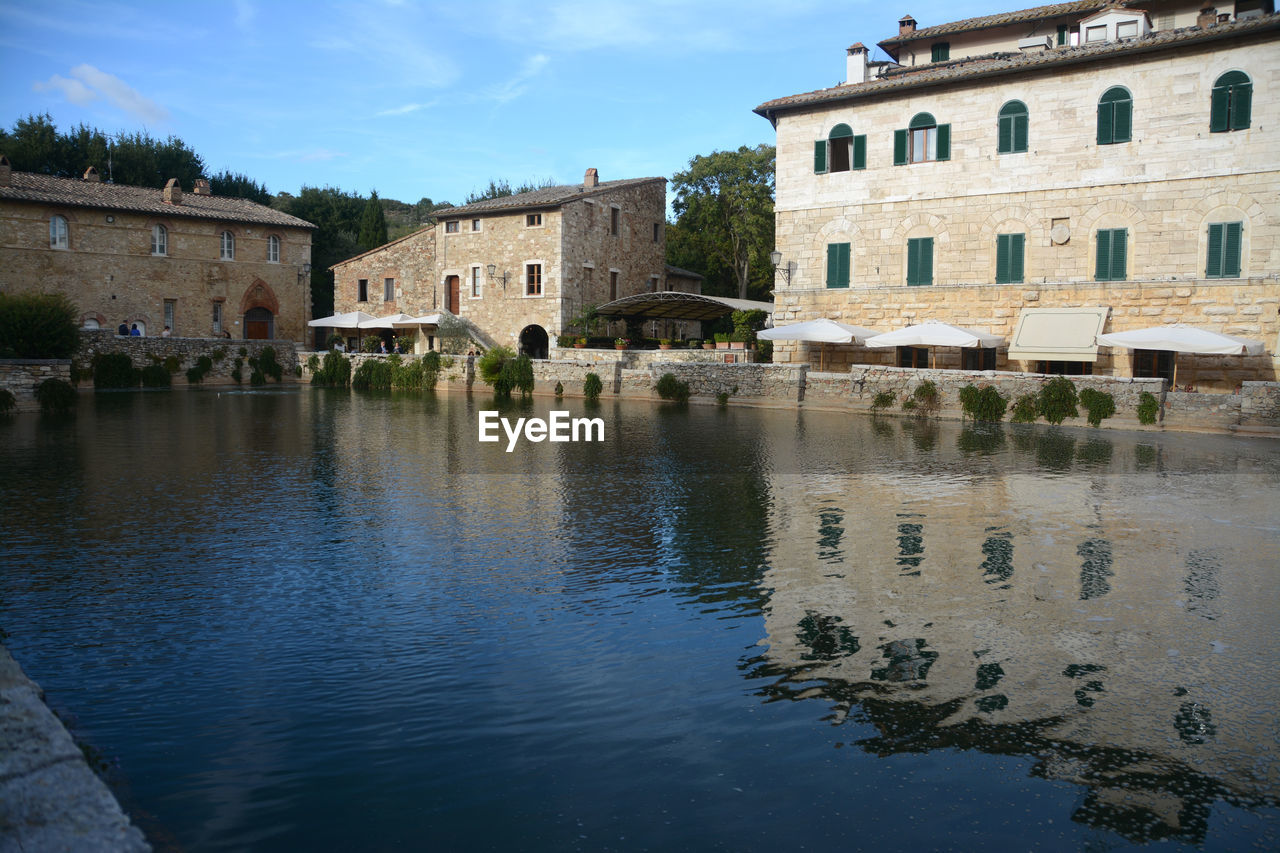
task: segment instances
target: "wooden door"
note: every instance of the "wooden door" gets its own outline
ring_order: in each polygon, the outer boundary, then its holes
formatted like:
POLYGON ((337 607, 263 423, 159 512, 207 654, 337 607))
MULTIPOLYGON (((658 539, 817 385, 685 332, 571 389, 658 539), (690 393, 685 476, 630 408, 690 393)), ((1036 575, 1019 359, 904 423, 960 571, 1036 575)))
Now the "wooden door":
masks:
POLYGON ((449 276, 446 281, 447 291, 447 310, 454 315, 460 314, 460 278, 457 276, 449 276))

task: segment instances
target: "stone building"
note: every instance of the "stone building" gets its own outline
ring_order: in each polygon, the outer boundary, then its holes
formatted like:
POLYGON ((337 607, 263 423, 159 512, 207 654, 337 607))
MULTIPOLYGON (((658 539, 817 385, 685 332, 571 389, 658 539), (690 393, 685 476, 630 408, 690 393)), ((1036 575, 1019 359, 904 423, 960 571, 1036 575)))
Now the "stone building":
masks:
POLYGON ((251 201, 212 195, 207 180, 198 180, 193 193, 184 193, 174 179, 162 190, 104 183, 92 167, 80 180, 13 171, 6 158, 0 157, 0 291, 63 292, 77 305, 83 327, 116 329, 120 324, 137 325, 142 334, 159 336, 167 325, 174 337, 304 340, 310 313, 309 277, 312 224, 251 201))
MULTIPOLYGON (((1280 19, 1269 0, 1243 0, 1211 8, 1189 0, 1158 0, 1148 3, 1070 2, 922 28, 906 16, 897 35, 879 43, 891 61, 872 61, 861 42, 847 49, 847 82, 834 87, 769 101, 756 108, 777 130, 777 270, 775 326, 823 316, 883 332, 932 319, 1002 335, 1011 349, 939 352, 938 366, 1171 377, 1172 353, 1098 349, 1093 335, 1178 322, 1266 342, 1267 355, 1183 358, 1177 377, 1204 390, 1231 390, 1243 380, 1274 380, 1280 320, 1280 98, 1280 19)), ((919 364, 924 352, 838 347, 843 362, 919 364)), ((775 348, 775 361, 816 359, 801 344, 775 348)))
POLYGON ((335 312, 363 311, 378 316, 401 313, 419 316, 444 309, 466 320, 484 343, 508 346, 536 357, 545 357, 555 336, 564 333, 584 308, 632 294, 663 289, 665 280, 665 178, 645 178, 600 182, 594 169, 588 169, 581 185, 554 186, 440 211, 437 224, 335 265, 335 312))

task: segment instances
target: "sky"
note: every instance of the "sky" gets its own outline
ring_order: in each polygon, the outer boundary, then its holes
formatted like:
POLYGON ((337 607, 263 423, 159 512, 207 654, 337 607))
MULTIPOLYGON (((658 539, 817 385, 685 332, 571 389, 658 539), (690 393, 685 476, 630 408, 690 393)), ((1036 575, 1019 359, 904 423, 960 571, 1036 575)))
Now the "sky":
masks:
POLYGON ((846 47, 860 41, 870 46, 897 33, 897 20, 909 12, 923 27, 1023 6, 990 0, 874 2, 718 0, 519 0, 300 2, 293 0, 44 0, 0 0, 0 125, 10 130, 17 119, 46 112, 63 133, 83 123, 110 133, 144 130, 156 138, 178 137, 204 158, 207 174, 228 170, 252 177, 273 193, 319 185, 413 203, 423 198, 459 204, 491 181, 578 183, 588 167, 598 168, 601 180, 659 176, 670 178, 698 155, 775 141, 771 125, 751 110, 773 98, 824 88, 844 81, 846 47))

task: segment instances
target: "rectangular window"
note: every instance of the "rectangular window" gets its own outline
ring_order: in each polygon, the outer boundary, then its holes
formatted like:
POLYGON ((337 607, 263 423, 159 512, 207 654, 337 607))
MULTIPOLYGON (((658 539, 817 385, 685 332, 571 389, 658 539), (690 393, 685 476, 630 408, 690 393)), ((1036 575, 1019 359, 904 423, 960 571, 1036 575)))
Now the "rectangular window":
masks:
POLYGON ((470 294, 471 298, 481 298, 481 267, 472 265, 470 279, 470 294))
POLYGON ((1232 223, 1213 223, 1209 225, 1207 255, 1206 278, 1240 278, 1241 266, 1242 240, 1243 222, 1232 223))
POLYGON ((950 159, 950 124, 894 130, 894 165, 933 161, 944 161, 950 159))
POLYGON ((1068 43, 1068 33, 1069 27, 1066 25, 1057 25, 1057 38, 1056 42, 1057 46, 1066 46, 1068 43))
POLYGON ((164 302, 164 325, 172 331, 175 327, 176 300, 166 299, 164 302))
POLYGON ((281 245, 279 236, 271 235, 268 237, 267 250, 267 261, 271 263, 280 263, 280 249, 281 245))
POLYGON ((1162 378, 1172 383, 1173 377, 1173 368, 1175 355, 1172 351, 1150 350, 1133 350, 1133 375, 1137 378, 1162 378))
POLYGON ((445 232, 449 234, 458 233, 459 231, 459 222, 455 220, 451 220, 445 222, 445 232))
POLYGON ((826 288, 848 288, 850 283, 850 272, 851 244, 847 242, 833 243, 827 245, 827 265, 826 288))
POLYGON ((996 271, 995 280, 996 284, 1019 283, 1024 282, 1024 258, 1025 234, 997 234, 996 271))
POLYGON ((927 286, 933 283, 932 269, 933 251, 933 237, 911 238, 908 243, 907 286, 927 286))
POLYGON ((471 219, 471 232, 481 232, 481 219, 471 219))
POLYGON ((221 302, 216 301, 212 303, 212 330, 215 336, 220 336, 223 330, 222 323, 222 310, 223 306, 221 302))
POLYGON ((995 370, 997 350, 993 348, 965 348, 961 349, 962 359, 961 370, 995 370))
POLYGON ((389 302, 394 301, 395 295, 394 278, 384 278, 384 295, 383 300, 389 302))
POLYGON ((1117 38, 1123 40, 1136 38, 1138 34, 1138 25, 1137 21, 1126 21, 1117 23, 1117 38))
POLYGON ((368 302, 368 279, 359 279, 357 283, 357 301, 362 302, 368 302))
POLYGON ((156 225, 152 227, 151 238, 151 254, 156 255, 167 255, 167 229, 162 225, 156 225))
POLYGON ((1124 281, 1126 276, 1127 229, 1100 229, 1097 234, 1095 281, 1124 281))
POLYGON ((526 214, 526 227, 538 227, 542 225, 542 214, 539 213, 526 214))
POLYGON ((53 215, 50 220, 50 247, 54 249, 68 249, 69 245, 68 224, 66 218, 59 215, 53 215))
POLYGON ((1094 43, 1105 42, 1107 39, 1107 29, 1106 25, 1101 25, 1097 26, 1091 26, 1086 28, 1085 39, 1085 43, 1094 43))
POLYGON ((541 264, 528 264, 526 267, 526 286, 525 295, 530 296, 541 296, 543 291, 542 288, 542 268, 541 264))
POLYGON ((661 223, 654 222, 653 227, 653 242, 658 243, 660 239, 660 233, 661 223))
POLYGON ((899 367, 928 369, 929 365, 929 349, 925 347, 898 346, 897 350, 899 367))
POLYGON ((949 60, 949 42, 938 42, 931 45, 931 62, 944 62, 949 60))
POLYGON ((611 270, 610 273, 609 296, 610 301, 616 300, 618 296, 619 273, 615 270, 611 270))
POLYGON ((618 236, 620 232, 620 209, 617 207, 611 207, 610 216, 610 234, 613 236, 618 236))

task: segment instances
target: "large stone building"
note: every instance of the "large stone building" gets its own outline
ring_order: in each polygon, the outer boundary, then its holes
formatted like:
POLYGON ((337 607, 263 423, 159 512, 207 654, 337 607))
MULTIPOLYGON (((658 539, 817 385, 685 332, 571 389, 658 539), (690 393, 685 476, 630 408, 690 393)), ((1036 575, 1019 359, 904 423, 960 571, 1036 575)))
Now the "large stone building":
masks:
MULTIPOLYGON (((892 61, 874 62, 861 43, 848 48, 845 84, 770 101, 756 108, 777 130, 777 270, 775 325, 824 316, 883 332, 932 319, 1002 335, 1011 349, 938 352, 938 366, 1170 377, 1173 354, 1099 349, 1093 335, 1179 322, 1266 342, 1266 356, 1183 359, 1177 378, 1205 390, 1230 390, 1243 379, 1275 379, 1280 315, 1280 21, 1269 0, 1243 0, 1207 8, 1194 0, 1155 0, 1145 3, 1070 2, 922 28, 903 17, 898 35, 879 43, 892 61)), ((919 364, 925 352, 842 347, 843 362, 919 364)), ((774 360, 808 360, 804 345, 779 344, 774 360)))
POLYGON ((137 325, 143 335, 160 335, 167 325, 173 336, 304 340, 310 313, 309 278, 312 224, 245 199, 213 196, 207 181, 199 180, 192 193, 184 193, 174 179, 163 190, 103 183, 92 168, 79 180, 13 171, 6 158, 0 157, 0 290, 10 293, 28 291, 64 293, 77 305, 83 327, 116 329, 119 324, 137 325))
POLYGON ((361 311, 381 317, 399 312, 419 316, 444 309, 464 319, 486 344, 506 345, 536 357, 545 357, 556 335, 564 333, 583 309, 630 295, 665 287, 665 178, 645 178, 600 182, 595 169, 588 169, 582 185, 555 186, 440 211, 437 224, 335 265, 335 312, 361 311))

